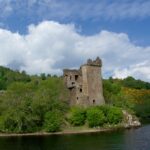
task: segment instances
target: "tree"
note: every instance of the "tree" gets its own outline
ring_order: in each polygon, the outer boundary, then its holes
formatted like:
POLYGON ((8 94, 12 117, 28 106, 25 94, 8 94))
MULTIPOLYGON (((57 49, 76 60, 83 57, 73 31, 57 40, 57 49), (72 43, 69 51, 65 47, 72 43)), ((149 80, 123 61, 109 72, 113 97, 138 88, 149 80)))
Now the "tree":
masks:
POLYGON ((110 124, 116 124, 122 121, 123 117, 123 114, 121 109, 116 107, 110 107, 108 110, 107 115, 107 119, 110 124))
POLYGON ((63 120, 62 121, 63 116, 62 118, 62 113, 58 111, 49 111, 51 112, 47 112, 45 115, 44 126, 45 131, 49 132, 53 132, 60 131, 63 120))
POLYGON ((40 75, 42 80, 46 80, 46 77, 45 73, 43 73, 40 75))
POLYGON ((105 123, 105 119, 106 119, 103 112, 97 107, 91 107, 87 109, 87 120, 90 127, 94 127, 101 126, 105 123))
POLYGON ((68 118, 68 119, 71 124, 75 126, 79 126, 84 125, 86 117, 86 112, 84 108, 78 107, 74 107, 72 108, 71 109, 69 113, 68 118))

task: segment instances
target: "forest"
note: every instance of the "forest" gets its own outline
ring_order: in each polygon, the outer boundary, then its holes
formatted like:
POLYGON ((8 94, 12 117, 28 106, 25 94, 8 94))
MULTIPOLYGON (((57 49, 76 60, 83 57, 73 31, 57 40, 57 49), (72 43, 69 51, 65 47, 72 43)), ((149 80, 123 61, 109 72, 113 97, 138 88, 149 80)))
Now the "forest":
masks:
POLYGON ((47 75, 43 73, 40 75, 29 75, 24 71, 20 72, 18 71, 14 71, 8 68, 4 67, 0 67, 0 132, 9 133, 22 133, 43 131, 48 132, 53 132, 60 131, 64 128, 72 126, 82 126, 87 125, 91 128, 100 126, 104 126, 110 124, 117 124, 122 121, 123 118, 121 109, 126 109, 140 118, 142 122, 150 121, 150 83, 139 80, 137 80, 132 77, 128 77, 124 79, 114 79, 111 77, 108 79, 103 79, 103 83, 104 97, 107 105, 101 106, 92 106, 88 108, 76 107, 69 107, 68 100, 69 95, 67 90, 64 85, 63 78, 55 75, 47 75))

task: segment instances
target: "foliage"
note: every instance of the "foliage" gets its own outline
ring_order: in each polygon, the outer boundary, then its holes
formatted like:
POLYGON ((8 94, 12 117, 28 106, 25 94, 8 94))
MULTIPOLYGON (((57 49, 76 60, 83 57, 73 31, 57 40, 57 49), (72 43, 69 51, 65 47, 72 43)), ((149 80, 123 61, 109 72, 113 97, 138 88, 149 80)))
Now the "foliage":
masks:
POLYGON ((68 91, 64 86, 62 77, 53 76, 44 74, 31 76, 27 75, 25 71, 20 72, 11 70, 4 67, 0 67, 0 132, 13 132, 18 133, 23 132, 34 132, 44 130, 51 132, 60 130, 64 120, 70 122, 74 126, 78 126, 83 125, 87 122, 90 127, 101 126, 105 123, 114 124, 121 122, 122 118, 122 113, 120 108, 126 109, 130 109, 134 110, 136 115, 141 118, 150 120, 150 83, 139 80, 137 80, 132 77, 128 77, 124 79, 115 79, 111 78, 103 80, 103 88, 105 100, 108 105, 102 106, 95 106, 85 109, 78 107, 74 107, 69 110, 69 106, 67 102, 68 98, 68 91), (66 113, 68 121, 66 120, 66 113))
POLYGON ((108 123, 113 124, 119 124, 117 123, 122 122, 123 118, 123 114, 121 109, 116 107, 110 107, 108 110, 107 115, 107 119, 108 123))
POLYGON ((122 110, 120 108, 108 105, 103 105, 101 106, 91 106, 85 109, 84 109, 80 107, 74 107, 69 111, 68 116, 69 122, 73 125, 80 126, 85 124, 85 122, 87 122, 89 126, 89 127, 93 127, 102 126, 106 123, 111 124, 117 124, 121 122, 122 122, 123 116, 122 110))
POLYGON ((64 113, 68 110, 68 105, 66 101, 68 96, 68 92, 67 92, 66 88, 64 88, 63 80, 61 78, 49 77, 45 80, 43 80, 39 77, 37 76, 33 76, 35 77, 31 77, 31 81, 29 82, 24 82, 16 81, 12 83, 7 87, 7 91, 4 91, 2 95, 1 93, 0 100, 0 131, 5 132, 16 132, 14 133, 21 132, 33 132, 42 130, 44 126, 43 124, 45 119, 45 116, 47 112, 53 112, 58 111, 62 114, 62 118, 64 117, 64 113))
POLYGON ((45 73, 42 73, 41 75, 41 79, 44 80, 46 80, 46 76, 45 73))
POLYGON ((150 90, 140 89, 141 90, 137 89, 131 89, 125 88, 123 89, 125 94, 129 96, 128 97, 130 96, 130 100, 134 105, 132 109, 134 110, 137 116, 141 118, 142 121, 148 121, 149 123, 150 119, 150 110, 149 112, 150 108, 150 90))
POLYGON ((140 104, 136 105, 134 109, 136 113, 136 114, 141 120, 142 121, 146 122, 150 122, 150 104, 147 105, 147 104, 138 105, 140 104))
POLYGON ((140 121, 149 122, 150 122, 150 94, 148 95, 144 95, 144 97, 142 103, 139 103, 135 104, 134 111, 135 111, 137 116, 142 120, 140 121))
POLYGON ((78 107, 75 107, 71 108, 71 109, 68 115, 68 119, 71 124, 75 126, 79 126, 84 124, 85 122, 86 116, 86 112, 84 108, 78 107))
POLYGON ((31 132, 36 131, 37 125, 36 127, 35 118, 32 117, 34 116, 30 116, 30 114, 23 112, 25 111, 21 112, 20 110, 16 109, 17 110, 13 109, 15 110, 10 110, 6 112, 2 115, 1 114, 0 121, 0 131, 5 132, 13 132, 17 133, 26 132, 31 132))
POLYGON ((119 84, 117 79, 117 81, 112 79, 113 78, 111 78, 107 80, 103 80, 104 94, 104 98, 105 96, 106 103, 119 107, 125 108, 129 108, 133 107, 132 104, 129 99, 129 96, 124 94, 123 88, 121 87, 120 82, 119 84))
POLYGON ((137 89, 150 89, 150 83, 139 80, 134 79, 134 78, 130 76, 128 77, 123 80, 121 81, 123 82, 121 82, 124 87, 132 88, 137 89))
MULTIPOLYGON (((127 109, 132 109, 134 108, 136 94, 132 91, 139 91, 140 94, 144 89, 136 90, 138 89, 128 88, 123 86, 122 83, 125 79, 123 80, 118 79, 114 79, 110 78, 111 79, 105 80, 103 82, 104 92, 104 96, 107 103, 115 106, 127 109), (133 97, 133 94, 134 94, 134 95, 135 97, 133 97)), ((146 90, 144 91, 149 91, 147 90, 146 90)), ((137 96, 139 95, 138 93, 137 96)))
POLYGON ((17 81, 20 82, 25 82, 23 83, 30 82, 31 80, 31 79, 29 75, 27 75, 25 71, 20 72, 16 71, 13 71, 7 68, 0 66, 0 90, 6 90, 8 86, 12 83, 17 81))
POLYGON ((105 123, 105 119, 106 119, 104 115, 103 111, 102 111, 97 107, 91 107, 87 109, 87 120, 90 127, 94 127, 101 126, 105 123))
POLYGON ((136 104, 140 104, 150 99, 150 90, 140 89, 142 90, 136 89, 123 88, 123 90, 125 94, 126 95, 130 96, 130 101, 131 101, 136 104))
POLYGON ((45 131, 49 132, 53 132, 60 131, 63 120, 62 117, 63 119, 63 117, 60 111, 55 111, 57 110, 53 111, 50 111, 45 114, 44 125, 44 127, 45 131))
POLYGON ((96 106, 98 109, 102 111, 105 117, 105 123, 113 124, 117 124, 121 122, 122 122, 123 116, 122 109, 118 107, 116 107, 109 105, 102 105, 100 106, 96 106))

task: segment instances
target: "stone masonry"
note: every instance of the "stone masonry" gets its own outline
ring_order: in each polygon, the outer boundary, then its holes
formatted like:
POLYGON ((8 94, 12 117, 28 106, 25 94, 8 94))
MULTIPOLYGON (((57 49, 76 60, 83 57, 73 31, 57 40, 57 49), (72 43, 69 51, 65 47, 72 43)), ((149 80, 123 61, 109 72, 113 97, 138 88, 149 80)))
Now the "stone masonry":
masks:
POLYGON ((69 90, 70 94, 69 102, 71 106, 76 105, 87 106, 96 105, 100 105, 105 104, 104 98, 103 96, 102 79, 101 72, 102 62, 100 58, 98 57, 93 61, 90 59, 88 59, 86 64, 82 65, 79 70, 76 70, 64 69, 64 81, 66 85, 66 86, 69 90))

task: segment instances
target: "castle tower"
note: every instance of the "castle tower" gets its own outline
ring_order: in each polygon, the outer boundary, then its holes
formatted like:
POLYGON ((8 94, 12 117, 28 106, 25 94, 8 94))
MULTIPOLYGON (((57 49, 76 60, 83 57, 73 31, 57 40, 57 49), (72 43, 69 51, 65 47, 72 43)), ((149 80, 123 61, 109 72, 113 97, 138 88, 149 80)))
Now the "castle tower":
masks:
POLYGON ((88 60, 86 64, 82 65, 79 70, 72 70, 64 69, 64 80, 66 85, 70 92, 70 105, 80 105, 84 106, 97 105, 101 105, 105 103, 103 95, 102 80, 101 71, 102 63, 100 59, 98 57, 97 59, 93 61, 90 59, 88 60))

